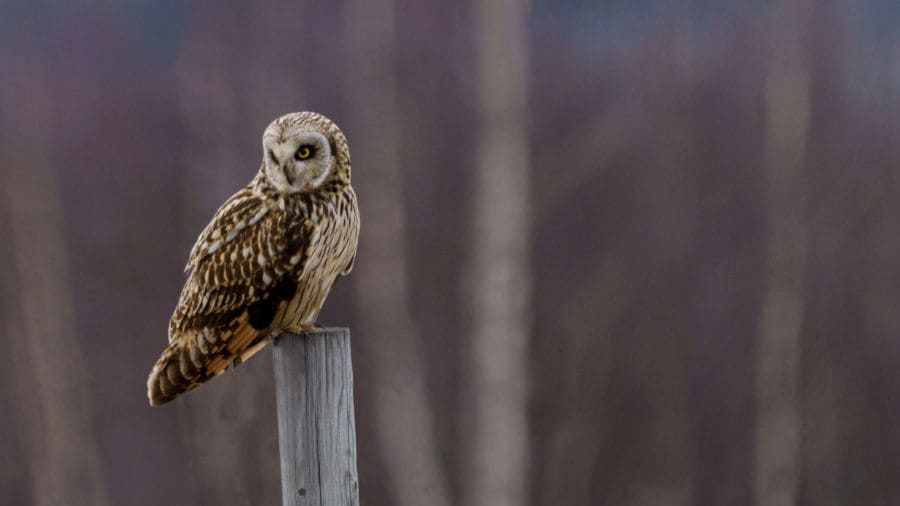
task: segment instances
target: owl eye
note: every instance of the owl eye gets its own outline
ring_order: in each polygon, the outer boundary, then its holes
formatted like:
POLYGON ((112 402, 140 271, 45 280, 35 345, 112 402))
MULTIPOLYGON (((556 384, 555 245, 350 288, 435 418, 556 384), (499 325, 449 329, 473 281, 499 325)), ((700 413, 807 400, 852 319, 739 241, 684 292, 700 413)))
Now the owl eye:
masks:
POLYGON ((295 158, 298 160, 306 160, 312 157, 315 153, 315 147, 311 145, 303 145, 298 148, 295 154, 295 158))

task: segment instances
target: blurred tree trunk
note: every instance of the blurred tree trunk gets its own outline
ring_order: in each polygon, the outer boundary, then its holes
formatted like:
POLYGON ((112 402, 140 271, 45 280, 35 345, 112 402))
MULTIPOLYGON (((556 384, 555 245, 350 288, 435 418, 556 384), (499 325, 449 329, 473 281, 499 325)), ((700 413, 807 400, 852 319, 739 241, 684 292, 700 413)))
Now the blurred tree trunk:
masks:
POLYGON ((553 330, 543 334, 552 336, 552 347, 546 344, 543 356, 551 358, 533 370, 546 378, 535 389, 544 391, 544 402, 538 411, 547 413, 549 432, 536 446, 545 450, 535 454, 535 472, 542 479, 529 487, 538 499, 537 504, 548 506, 568 505, 573 506, 591 504, 602 465, 602 453, 610 424, 605 423, 603 406, 609 403, 610 377, 613 367, 614 349, 612 335, 616 319, 635 298, 634 288, 625 277, 627 271, 620 266, 628 260, 620 258, 625 252, 623 247, 606 249, 597 261, 597 268, 592 272, 586 272, 580 283, 566 291, 565 318, 553 323, 553 330), (581 304, 585 300, 604 301, 601 307, 581 304), (544 365, 553 368, 546 371, 539 370, 544 365))
POLYGON ((766 88, 766 110, 767 124, 765 154, 766 158, 765 203, 767 222, 766 264, 758 356, 756 441, 755 446, 755 500, 758 505, 794 505, 798 497, 800 422, 799 395, 800 338, 805 307, 805 289, 808 231, 805 215, 807 186, 803 171, 810 112, 810 95, 809 74, 798 36, 798 31, 796 5, 785 3, 780 8, 792 10, 781 16, 779 41, 766 88))
MULTIPOLYGON (((273 37, 291 30, 275 30, 288 19, 269 5, 254 7, 248 19, 240 3, 226 9, 199 9, 193 29, 194 37, 188 39, 182 63, 178 68, 180 103, 185 134, 183 203, 187 226, 184 232, 184 260, 195 239, 221 203, 251 179, 258 169, 262 128, 265 124, 247 125, 243 107, 252 100, 247 90, 234 87, 235 77, 248 62, 266 61, 266 46, 271 47, 273 37), (243 40, 234 36, 238 31, 245 31, 243 40), (221 57, 222 51, 229 54, 228 60, 221 57)), ((265 350, 246 363, 209 382, 176 402, 198 489, 201 504, 234 505, 281 504, 281 494, 274 398, 274 384, 271 353, 265 350)), ((282 89, 276 76, 271 76, 273 95, 282 89)), ((248 78, 262 78, 262 73, 252 73, 248 78)), ((264 87, 252 87, 247 87, 262 94, 264 87)))
POLYGON ((25 458, 19 465, 25 467, 29 475, 33 504, 38 506, 73 505, 106 505, 109 501, 93 425, 90 397, 90 377, 81 345, 75 333, 75 321, 63 216, 63 204, 58 174, 51 168, 48 150, 52 149, 54 137, 49 91, 37 77, 13 72, 20 81, 13 83, 0 81, 4 88, 26 86, 30 100, 27 105, 4 96, 1 102, 5 125, 0 157, 4 170, 0 193, 9 218, 7 228, 12 245, 12 261, 0 284, 8 305, 6 309, 7 362, 13 384, 11 410, 15 415, 16 434, 6 434, 7 440, 18 435, 25 458))
POLYGON ((480 132, 475 175, 470 265, 465 294, 471 305, 471 327, 468 363, 467 394, 471 403, 471 464, 466 469, 463 504, 475 506, 519 506, 526 503, 526 479, 529 467, 527 404, 529 389, 527 361, 531 323, 530 208, 529 159, 526 124, 527 114, 527 6, 525 0, 476 0, 473 10, 477 59, 475 77, 477 88, 480 132))
POLYGON ((401 164, 399 153, 399 117, 396 107, 394 72, 395 44, 395 6, 393 0, 349 0, 344 7, 344 36, 346 45, 348 122, 354 162, 363 167, 354 173, 353 182, 359 196, 362 220, 359 253, 352 278, 355 284, 361 328, 358 342, 366 355, 371 356, 376 383, 371 388, 375 399, 368 399, 375 411, 382 455, 386 462, 394 504, 405 506, 443 506, 451 504, 435 436, 433 414, 430 406, 421 344, 407 304, 410 300, 406 249, 408 245, 401 164))

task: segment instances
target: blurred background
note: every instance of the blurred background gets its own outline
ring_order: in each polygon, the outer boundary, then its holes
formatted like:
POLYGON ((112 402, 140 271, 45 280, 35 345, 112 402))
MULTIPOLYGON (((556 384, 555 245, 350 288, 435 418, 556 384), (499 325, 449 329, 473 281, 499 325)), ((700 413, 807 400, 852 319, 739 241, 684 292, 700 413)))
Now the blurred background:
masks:
POLYGON ((179 294, 188 250, 219 204, 253 177, 261 160, 261 131, 286 111, 315 110, 333 118, 350 140, 363 229, 355 271, 337 283, 320 322, 352 327, 361 497, 364 505, 900 505, 900 372, 900 5, 886 0, 785 1, 369 0, 274 2, 154 1, 0 1, 0 434, 0 503, 11 505, 279 505, 280 492, 271 355, 269 351, 160 409, 147 406, 145 378, 166 343, 167 322, 179 294))

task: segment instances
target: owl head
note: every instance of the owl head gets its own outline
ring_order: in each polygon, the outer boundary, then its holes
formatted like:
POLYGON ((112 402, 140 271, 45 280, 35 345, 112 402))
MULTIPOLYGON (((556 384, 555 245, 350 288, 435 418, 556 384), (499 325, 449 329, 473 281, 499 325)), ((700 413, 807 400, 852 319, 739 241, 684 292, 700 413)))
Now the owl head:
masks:
POLYGON ((312 192, 329 180, 339 180, 349 184, 350 178, 349 152, 345 136, 335 124, 327 118, 319 114, 311 112, 299 112, 285 115, 274 120, 266 129, 263 135, 263 165, 262 170, 267 180, 281 193, 312 192))

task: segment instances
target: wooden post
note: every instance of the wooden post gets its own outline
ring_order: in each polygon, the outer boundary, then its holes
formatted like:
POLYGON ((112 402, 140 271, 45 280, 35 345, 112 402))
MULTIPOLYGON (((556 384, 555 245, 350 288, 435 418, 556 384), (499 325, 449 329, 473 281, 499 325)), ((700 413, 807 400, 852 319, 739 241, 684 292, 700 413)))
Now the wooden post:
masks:
POLYGON ((358 506, 359 502, 350 341, 350 333, 348 328, 325 328, 297 335, 286 334, 276 338, 273 348, 276 389, 283 500, 283 506, 358 506))

